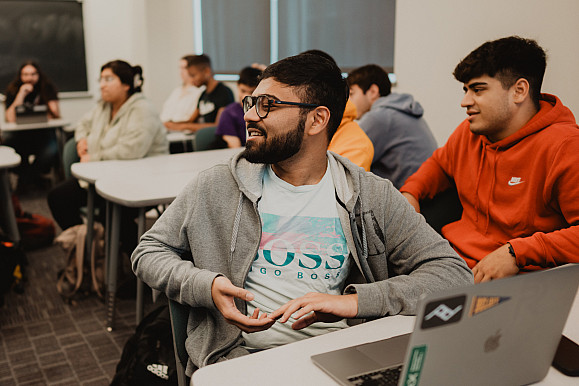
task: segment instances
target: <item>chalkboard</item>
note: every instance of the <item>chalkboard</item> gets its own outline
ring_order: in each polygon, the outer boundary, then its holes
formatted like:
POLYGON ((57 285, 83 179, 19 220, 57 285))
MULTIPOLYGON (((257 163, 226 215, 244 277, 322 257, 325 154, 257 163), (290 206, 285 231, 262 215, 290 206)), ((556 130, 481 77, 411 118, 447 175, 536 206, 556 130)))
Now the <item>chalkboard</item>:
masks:
POLYGON ((4 93, 7 86, 16 75, 21 64, 27 60, 34 60, 38 62, 42 70, 55 85, 59 92, 87 92, 88 88, 86 67, 82 9, 82 3, 74 0, 62 1, 43 0, 32 1, 26 0, 12 1, 0 0, 0 93, 4 93))

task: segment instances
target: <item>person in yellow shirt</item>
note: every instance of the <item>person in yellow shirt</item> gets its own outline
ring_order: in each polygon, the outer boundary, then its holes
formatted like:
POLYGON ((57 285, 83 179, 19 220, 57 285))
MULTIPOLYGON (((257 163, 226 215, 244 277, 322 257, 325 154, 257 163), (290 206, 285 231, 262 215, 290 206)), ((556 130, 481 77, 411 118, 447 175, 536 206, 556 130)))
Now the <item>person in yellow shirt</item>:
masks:
POLYGON ((354 119, 357 117, 356 107, 352 101, 348 100, 345 109, 342 120, 327 149, 345 157, 354 163, 369 172, 374 154, 374 148, 370 139, 354 119))
MULTIPOLYGON (((328 150, 345 157, 354 163, 370 172, 370 168, 374 155, 374 148, 370 139, 358 124, 354 121, 357 117, 356 107, 352 101, 348 100, 344 112, 342 120, 328 147, 328 150)), ((317 55, 336 63, 333 57, 324 51, 313 49, 315 50, 309 50, 304 53, 317 55)))

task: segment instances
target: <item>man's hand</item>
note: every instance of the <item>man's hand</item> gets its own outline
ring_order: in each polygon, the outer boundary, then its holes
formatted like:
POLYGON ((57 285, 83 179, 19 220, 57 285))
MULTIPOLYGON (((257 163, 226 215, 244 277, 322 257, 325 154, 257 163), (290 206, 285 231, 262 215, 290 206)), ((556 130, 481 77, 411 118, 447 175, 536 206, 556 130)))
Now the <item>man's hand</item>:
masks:
POLYGON ((18 93, 22 98, 23 99, 31 92, 33 91, 34 87, 35 86, 29 83, 23 83, 19 89, 18 93))
POLYGON ((356 316, 358 309, 358 294, 340 295, 334 295, 319 293, 309 293, 304 296, 290 301, 270 314, 269 317, 276 321, 278 318, 281 323, 286 323, 292 316, 296 321, 292 324, 292 329, 297 330, 304 328, 316 322, 335 322, 345 318, 352 318, 356 316))
POLYGON ((213 301, 216 306, 228 323, 236 326, 243 331, 248 333, 266 330, 274 324, 275 320, 264 313, 260 316, 257 308, 251 317, 245 315, 240 312, 235 305, 234 298, 238 298, 246 301, 253 300, 254 296, 248 290, 234 286, 229 279, 223 276, 220 276, 214 279, 211 290, 213 301))
POLYGON ((179 130, 177 128, 177 123, 176 123, 172 121, 168 121, 163 123, 165 127, 169 130, 175 131, 179 130))
POLYGON ((402 193, 402 194, 414 208, 415 208, 416 212, 420 213, 420 206, 419 202, 412 194, 405 192, 402 193))
POLYGON ((474 279, 475 283, 479 283, 511 276, 516 275, 519 271, 515 258, 508 252, 508 244, 505 244, 489 254, 479 261, 473 269, 474 279))

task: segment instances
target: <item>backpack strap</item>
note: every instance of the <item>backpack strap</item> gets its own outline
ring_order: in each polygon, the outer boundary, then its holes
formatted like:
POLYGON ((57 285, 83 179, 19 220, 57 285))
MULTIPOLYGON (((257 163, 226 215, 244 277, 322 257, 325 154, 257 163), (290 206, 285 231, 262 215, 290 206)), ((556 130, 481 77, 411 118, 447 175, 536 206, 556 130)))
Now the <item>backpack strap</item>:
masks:
MULTIPOLYGON (((97 266, 97 258, 102 256, 101 244, 104 240, 104 231, 103 226, 99 223, 95 222, 94 226, 93 239, 91 249, 91 271, 92 287, 99 297, 103 299, 103 295, 100 283, 101 281, 97 276, 97 270, 100 269, 102 270, 102 266, 97 266)), ((101 270, 101 274, 105 274, 101 270)))
POLYGON ((68 237, 73 238, 73 243, 69 244, 67 259, 67 264, 63 272, 61 273, 57 282, 57 289, 58 293, 69 298, 75 294, 81 286, 83 278, 84 249, 86 234, 86 225, 83 224, 72 227, 66 230, 68 237), (74 285, 73 291, 65 292, 63 287, 65 280, 74 285))

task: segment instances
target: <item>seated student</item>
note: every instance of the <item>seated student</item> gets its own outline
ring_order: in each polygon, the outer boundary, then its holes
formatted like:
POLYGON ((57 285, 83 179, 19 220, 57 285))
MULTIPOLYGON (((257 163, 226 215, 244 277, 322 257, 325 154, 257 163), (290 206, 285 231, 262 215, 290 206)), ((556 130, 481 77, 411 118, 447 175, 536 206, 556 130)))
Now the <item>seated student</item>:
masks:
POLYGON ((237 82, 239 102, 234 102, 228 105, 222 112, 217 126, 216 135, 221 136, 223 140, 227 143, 227 147, 234 148, 244 146, 246 141, 246 124, 244 120, 244 114, 241 101, 247 96, 252 94, 258 83, 258 79, 262 71, 253 67, 246 67, 239 73, 239 79, 237 82))
MULTIPOLYGON (((357 114, 356 107, 352 101, 348 100, 344 111, 342 120, 337 130, 329 143, 328 150, 332 151, 347 158, 358 166, 363 167, 366 171, 370 171, 374 153, 373 144, 366 134, 354 120, 357 118, 357 114)), ((318 55, 323 57, 337 64, 332 56, 324 51, 316 49, 311 49, 303 53, 318 55)))
MULTIPOLYGON (((10 122, 16 122, 16 108, 22 106, 31 109, 35 106, 47 106, 48 118, 53 119, 60 118, 59 103, 56 88, 42 71, 37 63, 33 61, 26 61, 21 65, 15 78, 7 87, 5 94, 5 121, 10 122)), ((19 170, 20 176, 37 182, 42 182, 41 175, 48 172, 58 159, 58 144, 54 130, 36 130, 23 132, 6 132, 2 133, 3 144, 14 148, 21 155, 22 164, 19 170), (28 161, 30 154, 35 156, 33 165, 28 165, 28 161)))
MULTIPOLYGON (((133 66, 121 60, 115 60, 102 65, 100 79, 101 99, 94 108, 81 119, 75 131, 76 148, 80 162, 91 162, 105 160, 126 160, 168 154, 168 146, 165 129, 152 105, 141 92, 143 81, 141 66, 133 66)), ((48 195, 48 203, 54 219, 63 230, 81 223, 80 208, 86 205, 87 193, 75 178, 70 178, 51 190, 48 195)), ((136 230, 131 216, 123 225, 123 229, 128 228, 136 230)), ((126 240, 135 239, 136 233, 128 233, 126 240)))
POLYGON ((347 159, 328 151, 327 147, 341 120, 348 96, 347 85, 335 63, 318 55, 301 54, 281 60, 267 67, 256 90, 244 99, 245 119, 249 133, 245 150, 230 160, 198 174, 143 237, 131 258, 133 270, 140 279, 169 298, 191 307, 186 345, 190 360, 186 372, 190 377, 194 368, 348 327, 347 318, 371 319, 390 315, 415 313, 419 296, 449 287, 472 284, 472 274, 465 263, 439 235, 412 208, 390 182, 367 173, 347 159))
POLYGON ((234 101, 233 93, 226 85, 216 80, 213 75, 210 58, 204 55, 194 55, 188 62, 188 71, 196 87, 200 87, 205 86, 205 89, 201 95, 198 102, 197 108, 188 120, 181 122, 168 122, 164 125, 169 129, 178 131, 185 130, 195 132, 203 127, 216 126, 219 115, 225 107, 234 101))
POLYGON ((366 133, 374 145, 374 154, 371 171, 377 175, 390 180, 399 189, 408 177, 428 158, 437 147, 436 141, 423 117, 423 108, 410 94, 391 93, 391 84, 387 73, 381 67, 371 64, 356 69, 349 73, 348 80, 350 91, 350 97, 356 106, 360 126, 366 133))
POLYGON ((443 227, 442 233, 473 270, 476 283, 513 275, 521 272, 579 262, 579 130, 572 112, 554 95, 540 93, 546 64, 545 52, 535 41, 512 36, 485 43, 473 51, 455 67, 454 76, 463 86, 465 95, 460 105, 465 108, 468 118, 459 125, 443 147, 439 148, 400 189, 416 210, 421 211, 419 201, 431 198, 455 184, 463 210, 461 218, 443 227))
POLYGON ((182 84, 174 89, 164 104, 160 116, 162 122, 167 126, 167 122, 179 122, 188 120, 192 115, 197 107, 198 100, 205 87, 197 87, 193 84, 193 80, 188 71, 191 62, 195 57, 192 55, 186 55, 179 60, 179 67, 182 84))

